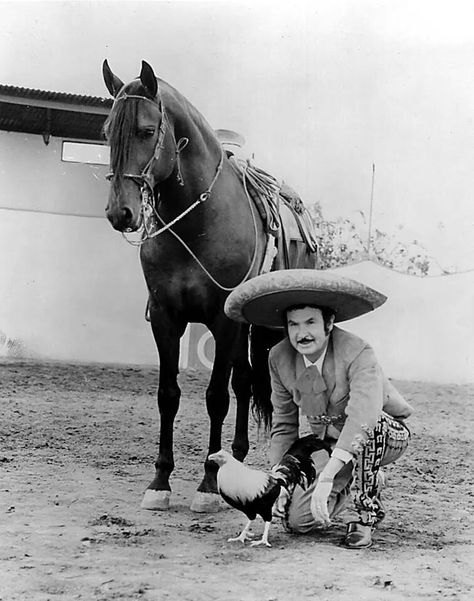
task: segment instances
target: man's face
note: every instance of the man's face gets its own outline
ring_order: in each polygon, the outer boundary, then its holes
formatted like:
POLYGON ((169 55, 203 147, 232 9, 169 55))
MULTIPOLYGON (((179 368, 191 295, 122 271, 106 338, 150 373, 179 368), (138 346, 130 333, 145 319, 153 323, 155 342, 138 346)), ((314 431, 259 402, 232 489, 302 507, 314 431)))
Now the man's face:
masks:
POLYGON ((334 316, 330 319, 326 333, 322 313, 320 309, 312 307, 306 307, 287 311, 287 318, 288 337, 291 344, 299 353, 306 356, 312 362, 316 361, 321 355, 326 345, 329 334, 333 327, 334 316))

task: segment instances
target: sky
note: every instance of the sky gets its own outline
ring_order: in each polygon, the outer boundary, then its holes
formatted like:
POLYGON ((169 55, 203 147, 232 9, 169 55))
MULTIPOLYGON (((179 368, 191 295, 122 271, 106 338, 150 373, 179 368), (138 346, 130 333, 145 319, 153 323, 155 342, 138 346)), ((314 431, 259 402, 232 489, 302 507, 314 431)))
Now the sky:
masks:
POLYGON ((254 161, 294 187, 308 205, 320 201, 325 216, 359 219, 361 211, 368 218, 371 197, 372 167, 375 163, 373 225, 406 241, 417 240, 446 268, 474 269, 474 3, 467 0, 393 0, 187 1, 73 1, 0 2, 0 84, 107 97, 101 73, 101 63, 106 57, 114 72, 125 82, 138 75, 143 58, 152 65, 157 75, 181 91, 201 112, 214 128, 234 129, 246 138, 245 153, 254 155, 254 161))

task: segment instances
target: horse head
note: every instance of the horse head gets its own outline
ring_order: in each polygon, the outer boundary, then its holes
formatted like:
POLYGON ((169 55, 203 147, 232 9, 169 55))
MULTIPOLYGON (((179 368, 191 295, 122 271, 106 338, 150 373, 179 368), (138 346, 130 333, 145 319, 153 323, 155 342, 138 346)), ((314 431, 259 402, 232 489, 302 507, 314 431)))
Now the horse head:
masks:
POLYGON ((145 210, 154 208, 155 188, 169 177, 175 168, 176 158, 179 153, 170 121, 167 118, 157 79, 151 66, 143 60, 140 75, 126 85, 113 73, 105 59, 103 65, 103 77, 108 90, 115 99, 113 106, 104 126, 104 132, 110 146, 110 161, 111 173, 107 176, 111 183, 106 213, 107 217, 115 229, 124 232, 136 231, 143 225, 145 210))

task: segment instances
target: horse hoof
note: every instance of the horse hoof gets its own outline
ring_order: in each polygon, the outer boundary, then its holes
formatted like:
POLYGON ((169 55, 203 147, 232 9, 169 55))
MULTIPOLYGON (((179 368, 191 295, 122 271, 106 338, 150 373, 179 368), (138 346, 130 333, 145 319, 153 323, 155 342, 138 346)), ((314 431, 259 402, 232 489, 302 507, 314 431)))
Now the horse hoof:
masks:
POLYGON ((149 510, 168 510, 170 505, 171 492, 167 490, 158 490, 146 489, 141 505, 141 508, 149 510))
POLYGON ((190 508, 192 512, 203 513, 215 513, 219 511, 220 507, 220 495, 213 493, 198 492, 197 491, 190 508))

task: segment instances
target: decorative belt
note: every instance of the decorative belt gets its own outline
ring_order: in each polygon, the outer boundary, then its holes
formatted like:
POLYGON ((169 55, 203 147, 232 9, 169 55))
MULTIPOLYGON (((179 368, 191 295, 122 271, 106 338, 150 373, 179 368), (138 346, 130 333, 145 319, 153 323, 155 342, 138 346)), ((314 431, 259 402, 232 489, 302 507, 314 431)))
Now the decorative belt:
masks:
POLYGON ((315 416, 306 416, 317 424, 333 425, 343 420, 345 415, 342 413, 334 416, 326 415, 328 414, 323 414, 315 416))

